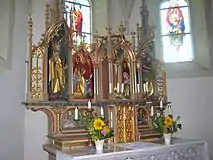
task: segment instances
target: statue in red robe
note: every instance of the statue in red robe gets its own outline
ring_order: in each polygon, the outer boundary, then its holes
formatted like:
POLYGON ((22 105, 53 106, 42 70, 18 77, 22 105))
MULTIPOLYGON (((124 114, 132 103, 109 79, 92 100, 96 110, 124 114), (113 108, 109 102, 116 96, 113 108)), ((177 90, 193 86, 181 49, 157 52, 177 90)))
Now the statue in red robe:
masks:
POLYGON ((78 9, 78 11, 76 13, 75 27, 77 35, 81 35, 82 31, 82 27, 83 17, 82 13, 80 9, 78 9))

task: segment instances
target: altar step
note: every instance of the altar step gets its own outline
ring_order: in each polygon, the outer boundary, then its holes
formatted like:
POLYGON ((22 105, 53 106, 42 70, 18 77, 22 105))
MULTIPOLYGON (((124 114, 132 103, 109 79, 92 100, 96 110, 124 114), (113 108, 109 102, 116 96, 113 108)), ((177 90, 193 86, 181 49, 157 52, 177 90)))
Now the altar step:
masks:
POLYGON ((160 139, 161 135, 153 130, 150 126, 146 125, 142 126, 138 126, 139 138, 139 140, 149 142, 155 141, 160 139))

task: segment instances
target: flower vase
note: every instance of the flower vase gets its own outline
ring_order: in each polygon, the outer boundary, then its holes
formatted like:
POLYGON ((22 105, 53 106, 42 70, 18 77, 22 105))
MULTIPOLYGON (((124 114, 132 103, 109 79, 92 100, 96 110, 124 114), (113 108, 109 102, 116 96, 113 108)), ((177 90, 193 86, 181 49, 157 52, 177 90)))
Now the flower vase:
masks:
POLYGON ((98 151, 102 151, 103 150, 104 140, 96 140, 95 142, 96 150, 98 151))
POLYGON ((164 139, 165 145, 170 145, 171 144, 171 140, 172 134, 168 133, 170 134, 164 134, 164 139))

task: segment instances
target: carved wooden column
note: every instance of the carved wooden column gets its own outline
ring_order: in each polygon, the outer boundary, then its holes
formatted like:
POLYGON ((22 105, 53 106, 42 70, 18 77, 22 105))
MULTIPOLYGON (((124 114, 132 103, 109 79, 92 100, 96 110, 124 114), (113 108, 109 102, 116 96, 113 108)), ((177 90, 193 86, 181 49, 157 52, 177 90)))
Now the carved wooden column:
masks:
POLYGON ((96 65, 95 63, 93 67, 94 69, 94 76, 93 74, 94 78, 94 100, 97 100, 98 99, 100 95, 99 96, 100 90, 101 89, 99 89, 101 84, 100 83, 100 77, 98 67, 97 63, 96 65))
MULTIPOLYGON (((45 77, 44 80, 43 84, 44 88, 44 99, 48 100, 49 97, 48 92, 48 80, 49 76, 48 78, 49 75, 47 74, 48 72, 48 47, 46 47, 45 52, 46 54, 43 55, 44 67, 43 73, 45 77)), ((48 4, 46 4, 45 15, 45 25, 46 31, 49 29, 50 25, 50 5, 48 4)))
POLYGON ((133 76, 132 81, 132 93, 131 98, 133 98, 133 100, 136 96, 137 92, 137 84, 136 69, 136 63, 134 59, 132 62, 132 72, 133 76))
POLYGON ((29 100, 31 99, 31 73, 32 57, 32 45, 33 41, 32 43, 33 31, 33 22, 31 17, 30 15, 28 22, 29 27, 27 28, 29 28, 28 31, 28 54, 27 69, 27 96, 26 94, 27 100, 29 100))
POLYGON ((112 57, 112 53, 111 38, 111 28, 107 28, 108 32, 108 42, 107 51, 109 66, 108 64, 109 70, 109 85, 108 83, 109 89, 109 95, 110 97, 113 93, 113 85, 114 87, 113 80, 113 70, 112 57))

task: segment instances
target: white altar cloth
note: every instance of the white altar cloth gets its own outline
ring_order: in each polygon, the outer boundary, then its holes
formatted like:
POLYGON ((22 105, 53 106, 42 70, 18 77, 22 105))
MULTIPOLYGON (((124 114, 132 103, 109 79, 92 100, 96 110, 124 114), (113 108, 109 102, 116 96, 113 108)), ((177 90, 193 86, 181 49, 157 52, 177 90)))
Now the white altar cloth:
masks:
POLYGON ((158 143, 151 143, 139 142, 129 143, 117 144, 113 146, 109 145, 104 146, 103 152, 99 153, 96 152, 95 148, 91 147, 86 147, 78 149, 59 151, 56 152, 56 160, 209 160, 207 145, 205 141, 189 139, 174 138, 172 145, 166 145, 158 143))

